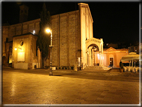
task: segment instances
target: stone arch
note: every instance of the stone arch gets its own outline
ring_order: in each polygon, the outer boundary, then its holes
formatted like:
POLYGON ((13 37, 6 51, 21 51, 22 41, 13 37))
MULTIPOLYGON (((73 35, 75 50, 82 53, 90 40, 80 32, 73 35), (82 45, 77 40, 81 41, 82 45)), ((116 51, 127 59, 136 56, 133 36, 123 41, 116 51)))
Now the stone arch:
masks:
POLYGON ((98 45, 94 44, 90 44, 87 49, 90 47, 94 48, 95 46, 96 50, 94 51, 99 51, 99 49, 98 45))
POLYGON ((96 62, 96 57, 95 59, 96 55, 96 52, 99 52, 99 48, 98 45, 94 44, 90 44, 87 48, 87 66, 95 66, 96 64, 95 60, 96 62))
MULTIPOLYGON (((100 58, 103 53, 103 40, 101 39, 92 38, 87 40, 86 41, 86 56, 87 60, 86 63, 87 61, 87 66, 94 66, 95 64, 95 59, 94 61, 95 57, 95 52, 98 51, 100 58), (93 48, 94 48, 98 49, 94 52, 93 48)), ((102 65, 102 61, 100 59, 99 61, 99 65, 102 65)))
POLYGON ((101 39, 92 38, 87 40, 86 41, 86 49, 91 46, 97 46, 99 49, 99 51, 103 51, 103 47, 102 49, 103 45, 103 40, 101 39))

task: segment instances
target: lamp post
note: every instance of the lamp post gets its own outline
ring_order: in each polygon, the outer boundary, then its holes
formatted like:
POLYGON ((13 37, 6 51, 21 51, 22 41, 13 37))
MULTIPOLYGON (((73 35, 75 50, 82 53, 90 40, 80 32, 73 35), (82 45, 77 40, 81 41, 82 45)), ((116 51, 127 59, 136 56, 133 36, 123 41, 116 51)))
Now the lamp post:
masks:
POLYGON ((51 42, 49 46, 50 48, 50 69, 49 76, 53 76, 52 67, 52 46, 53 48, 52 41, 52 31, 50 29, 46 29, 47 34, 48 33, 51 33, 51 42))

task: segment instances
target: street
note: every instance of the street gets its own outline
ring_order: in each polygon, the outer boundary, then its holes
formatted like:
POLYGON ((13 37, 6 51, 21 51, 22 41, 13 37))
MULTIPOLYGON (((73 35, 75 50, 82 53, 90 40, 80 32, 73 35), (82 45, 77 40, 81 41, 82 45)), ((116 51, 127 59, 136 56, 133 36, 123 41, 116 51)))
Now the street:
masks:
POLYGON ((121 72, 117 69, 113 69, 110 71, 86 72, 80 71, 77 72, 72 70, 59 70, 53 71, 53 76, 49 76, 48 73, 49 73, 49 69, 22 70, 18 70, 10 68, 4 68, 3 71, 3 104, 139 104, 139 73, 121 72))

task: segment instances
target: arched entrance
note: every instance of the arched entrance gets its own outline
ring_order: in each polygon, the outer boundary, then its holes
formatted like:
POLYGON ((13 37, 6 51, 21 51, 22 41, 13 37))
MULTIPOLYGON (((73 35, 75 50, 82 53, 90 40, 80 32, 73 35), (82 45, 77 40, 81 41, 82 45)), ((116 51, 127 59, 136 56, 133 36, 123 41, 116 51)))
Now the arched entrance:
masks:
POLYGON ((87 51, 87 66, 92 66, 96 65, 96 54, 97 56, 96 52, 99 52, 99 48, 96 44, 92 44, 88 46, 87 51))
POLYGON ((86 57, 87 61, 85 62, 87 62, 87 66, 93 66, 97 65, 102 66, 103 64, 103 60, 102 62, 103 58, 102 59, 103 51, 103 40, 102 39, 90 38, 92 39, 88 39, 86 42, 86 57))

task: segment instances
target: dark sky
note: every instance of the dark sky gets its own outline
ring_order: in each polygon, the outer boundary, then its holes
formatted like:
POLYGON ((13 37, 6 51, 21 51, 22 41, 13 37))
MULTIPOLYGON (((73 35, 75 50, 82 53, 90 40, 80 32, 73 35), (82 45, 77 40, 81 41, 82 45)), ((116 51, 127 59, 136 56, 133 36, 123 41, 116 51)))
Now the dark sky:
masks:
MULTIPOLYGON (((139 40, 139 3, 129 2, 113 2, 115 3, 109 2, 105 2, 107 3, 101 2, 90 2, 88 3, 91 11, 94 22, 93 25, 93 29, 94 37, 99 38, 103 38, 103 39, 105 43, 108 43, 113 42, 111 43, 120 42, 126 42, 130 43, 135 42, 139 40)), ((12 3, 8 2, 2 2, 2 23, 4 23, 8 22, 11 24, 15 24, 19 22, 19 3, 13 2, 12 3)), ((72 2, 53 2, 55 3, 50 2, 46 2, 47 10, 49 10, 52 16, 53 15, 80 9, 78 7, 78 3, 72 2)), ((31 20, 39 18, 39 14, 42 9, 43 3, 44 2, 22 2, 25 4, 29 7, 29 15, 28 20, 31 20)))

